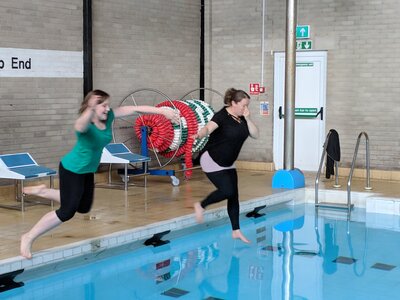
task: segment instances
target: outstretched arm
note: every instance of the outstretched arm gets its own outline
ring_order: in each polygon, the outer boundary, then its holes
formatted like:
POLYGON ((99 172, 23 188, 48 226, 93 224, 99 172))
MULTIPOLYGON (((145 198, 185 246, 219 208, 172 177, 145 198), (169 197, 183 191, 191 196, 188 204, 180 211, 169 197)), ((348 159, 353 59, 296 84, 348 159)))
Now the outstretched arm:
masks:
POLYGON ((210 135, 210 134, 218 128, 218 124, 213 121, 209 121, 198 133, 193 135, 192 138, 194 139, 199 138, 203 138, 210 135))
POLYGON ((119 118, 133 115, 137 113, 154 114, 159 114, 163 115, 174 123, 179 125, 180 120, 179 111, 170 109, 168 108, 156 107, 144 105, 140 106, 124 106, 118 107, 113 109, 114 115, 117 118, 119 118))

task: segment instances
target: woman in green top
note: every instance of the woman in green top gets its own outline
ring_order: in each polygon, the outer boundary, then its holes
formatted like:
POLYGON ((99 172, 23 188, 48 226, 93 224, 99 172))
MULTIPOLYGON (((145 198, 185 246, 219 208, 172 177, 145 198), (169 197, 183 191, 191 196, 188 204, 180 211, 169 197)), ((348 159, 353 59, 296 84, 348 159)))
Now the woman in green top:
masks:
POLYGON ((180 120, 179 113, 168 108, 160 108, 149 106, 124 106, 110 109, 110 97, 106 92, 99 90, 95 90, 88 93, 81 105, 79 112, 79 116, 75 122, 74 126, 77 138, 77 142, 71 151, 63 157, 59 165, 59 190, 48 188, 44 185, 29 187, 24 188, 24 193, 39 196, 60 202, 60 207, 57 211, 52 211, 43 216, 28 232, 22 235, 21 240, 20 252, 22 256, 29 259, 32 257, 31 250, 32 243, 40 236, 64 222, 72 218, 76 212, 83 213, 88 213, 92 205, 94 194, 94 174, 99 166, 103 148, 112 141, 112 123, 115 118, 124 117, 138 113, 162 114, 174 123, 179 123, 180 120))

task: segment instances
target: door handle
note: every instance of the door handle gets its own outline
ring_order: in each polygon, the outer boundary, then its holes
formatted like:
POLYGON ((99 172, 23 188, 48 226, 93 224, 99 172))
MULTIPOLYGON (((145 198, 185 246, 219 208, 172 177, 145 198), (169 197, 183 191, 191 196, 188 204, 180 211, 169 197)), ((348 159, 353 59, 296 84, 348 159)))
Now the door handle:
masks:
POLYGON ((319 111, 316 115, 315 117, 319 117, 317 116, 320 115, 320 119, 323 120, 323 112, 324 110, 322 106, 319 111))
POLYGON ((279 119, 282 119, 283 117, 282 110, 282 106, 279 106, 278 111, 279 115, 279 119))

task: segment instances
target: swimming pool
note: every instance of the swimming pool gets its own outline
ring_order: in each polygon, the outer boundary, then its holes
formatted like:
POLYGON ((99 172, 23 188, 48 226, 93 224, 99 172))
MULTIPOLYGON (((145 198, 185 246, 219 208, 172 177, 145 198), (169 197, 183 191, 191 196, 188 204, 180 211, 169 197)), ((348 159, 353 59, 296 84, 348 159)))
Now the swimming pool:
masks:
MULTIPOLYGON (((348 221, 347 214, 337 211, 315 210, 314 205, 286 203, 263 209, 265 215, 258 218, 241 217, 242 231, 252 240, 250 246, 231 239, 229 222, 225 220, 198 227, 189 234, 168 234, 162 239, 170 239, 170 243, 157 247, 143 247, 137 243, 111 256, 104 252, 85 260, 78 266, 72 264, 68 267, 58 264, 44 272, 32 270, 16 277, 16 281, 23 281, 24 286, 0 293, 0 299, 208 299, 394 299, 398 299, 400 291, 400 254, 400 232, 386 228, 388 215, 367 213, 364 209, 355 208, 348 221)), ((399 216, 390 216, 391 221, 400 223, 399 216)))

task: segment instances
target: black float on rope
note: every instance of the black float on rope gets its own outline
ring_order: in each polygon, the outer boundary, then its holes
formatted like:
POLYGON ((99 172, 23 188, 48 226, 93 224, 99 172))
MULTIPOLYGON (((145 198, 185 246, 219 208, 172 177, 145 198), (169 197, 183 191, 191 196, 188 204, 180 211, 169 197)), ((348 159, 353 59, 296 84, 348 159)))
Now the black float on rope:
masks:
POLYGON ((171 242, 168 240, 162 240, 162 237, 167 234, 170 233, 170 229, 166 231, 154 234, 153 237, 152 237, 148 239, 144 242, 144 245, 149 246, 151 245, 155 247, 161 246, 167 244, 171 242))
POLYGON ((262 206, 256 207, 250 212, 246 214, 246 217, 250 218, 252 217, 257 218, 265 215, 264 213, 260 213, 258 212, 266 207, 266 205, 264 205, 262 206))
POLYGON ((22 282, 15 282, 14 279, 16 276, 24 271, 24 269, 19 269, 21 270, 18 270, 3 274, 0 275, 0 293, 6 291, 10 290, 24 286, 24 283, 22 282))

